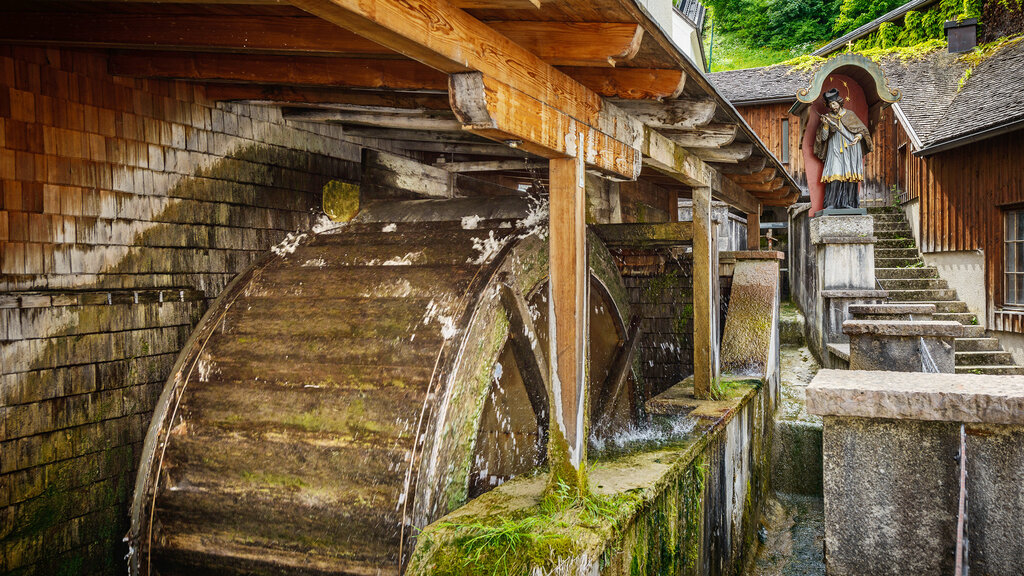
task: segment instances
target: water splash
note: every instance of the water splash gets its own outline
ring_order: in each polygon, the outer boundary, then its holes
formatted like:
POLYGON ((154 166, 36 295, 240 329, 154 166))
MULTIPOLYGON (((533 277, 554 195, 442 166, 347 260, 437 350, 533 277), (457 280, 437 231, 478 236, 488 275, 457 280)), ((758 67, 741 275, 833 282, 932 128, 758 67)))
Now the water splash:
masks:
POLYGON ((684 440, 693 430, 698 421, 686 415, 678 415, 668 418, 656 418, 645 424, 638 426, 632 425, 606 438, 590 437, 590 456, 599 457, 636 452, 660 447, 684 440))

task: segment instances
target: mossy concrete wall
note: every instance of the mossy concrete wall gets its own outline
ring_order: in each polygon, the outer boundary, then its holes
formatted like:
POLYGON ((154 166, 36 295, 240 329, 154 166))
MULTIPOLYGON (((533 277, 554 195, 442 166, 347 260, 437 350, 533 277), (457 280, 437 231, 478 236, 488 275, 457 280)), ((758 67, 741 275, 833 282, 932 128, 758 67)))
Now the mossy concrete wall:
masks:
POLYGON ((597 500, 608 507, 597 519, 583 505, 552 509, 545 506, 546 475, 515 479, 485 494, 427 528, 421 537, 406 575, 485 574, 494 568, 486 551, 479 559, 468 548, 474 545, 469 541, 482 530, 504 526, 524 527, 526 538, 508 552, 521 560, 510 573, 631 575, 739 575, 752 559, 762 503, 768 493, 773 422, 778 380, 752 386, 751 381, 727 382, 727 396, 721 401, 697 401, 683 383, 651 402, 650 410, 661 418, 691 418, 696 425, 692 434, 670 447, 591 462, 589 482, 597 500))
POLYGON ((237 273, 290 232, 311 227, 324 185, 333 180, 358 181, 358 147, 340 140, 340 128, 287 123, 275 109, 209 102, 201 87, 182 83, 110 77, 104 52, 0 46, 0 437, 0 574, 111 574, 123 572, 127 510, 141 443, 155 401, 182 345, 207 305, 237 273))

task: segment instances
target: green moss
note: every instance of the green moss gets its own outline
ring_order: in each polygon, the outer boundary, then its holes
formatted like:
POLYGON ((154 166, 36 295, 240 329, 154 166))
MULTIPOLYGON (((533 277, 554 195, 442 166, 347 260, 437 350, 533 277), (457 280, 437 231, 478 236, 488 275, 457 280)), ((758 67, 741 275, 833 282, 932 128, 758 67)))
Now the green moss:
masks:
POLYGON ((323 187, 323 210, 332 221, 339 222, 346 222, 352 219, 359 211, 360 190, 358 185, 344 182, 337 180, 332 180, 323 187))
POLYGON ((263 471, 257 472, 243 472, 243 479, 251 483, 263 486, 273 486, 295 491, 307 486, 307 484, 303 479, 296 476, 275 473, 263 471))

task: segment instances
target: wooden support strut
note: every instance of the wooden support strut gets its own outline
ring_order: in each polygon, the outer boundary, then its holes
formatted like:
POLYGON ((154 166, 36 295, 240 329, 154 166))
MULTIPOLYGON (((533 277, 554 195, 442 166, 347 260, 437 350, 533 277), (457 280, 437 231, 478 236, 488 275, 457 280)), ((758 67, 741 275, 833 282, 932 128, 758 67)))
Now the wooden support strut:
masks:
POLYGON ((550 375, 553 397, 549 454, 554 482, 562 481, 584 489, 587 438, 586 421, 586 366, 589 278, 586 248, 585 171, 582 157, 552 159, 549 163, 550 200, 549 271, 550 375))
POLYGON ((747 250, 760 250, 760 205, 758 209, 747 214, 747 250))
POLYGON ((693 191, 693 249, 693 268, 694 368, 694 396, 699 399, 710 399, 718 371, 716 350, 718 345, 716 330, 718 307, 716 295, 718 278, 716 228, 711 219, 711 187, 695 187, 693 191))
POLYGON ((513 348, 513 353, 542 437, 541 445, 546 445, 549 425, 549 368, 546 360, 538 345, 537 332, 532 320, 527 303, 521 292, 502 281, 499 285, 501 302, 506 311, 510 325, 509 333, 513 348))

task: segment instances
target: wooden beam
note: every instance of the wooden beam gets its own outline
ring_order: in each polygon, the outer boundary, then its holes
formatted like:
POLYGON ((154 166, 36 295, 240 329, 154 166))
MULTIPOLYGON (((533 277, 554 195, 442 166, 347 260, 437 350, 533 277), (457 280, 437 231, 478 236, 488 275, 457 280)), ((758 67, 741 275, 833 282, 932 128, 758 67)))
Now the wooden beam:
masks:
MULTIPOLYGON (((578 123, 604 133, 613 139, 638 148, 642 132, 639 122, 603 101, 600 96, 546 63, 533 53, 446 0, 379 0, 372 2, 361 0, 292 0, 292 4, 333 23, 448 74, 477 71, 506 87, 505 97, 518 93, 553 108, 578 123)), ((552 137, 564 139, 571 131, 565 131, 552 137)), ((639 161, 632 163, 639 168, 639 161)))
POLYGON ((784 178, 779 177, 769 182, 758 184, 745 184, 740 186, 749 192, 759 192, 764 193, 771 192, 782 189, 786 185, 784 178))
POLYGON ((751 184, 758 184, 768 182, 776 178, 778 172, 772 165, 763 170, 749 174, 742 174, 730 175, 729 178, 738 184, 742 185, 751 184))
POLYGON ((419 131, 457 131, 461 129, 461 124, 450 115, 435 115, 357 112, 340 110, 320 109, 300 109, 288 108, 281 111, 285 120, 312 122, 328 122, 333 123, 419 131))
POLYGON ((780 206, 782 207, 789 206, 798 200, 800 196, 800 191, 794 190, 788 195, 780 199, 772 200, 766 200, 762 202, 762 206, 780 206))
POLYGON ((488 25, 536 55, 549 64, 559 66, 592 66, 609 67, 632 59, 640 49, 644 28, 634 23, 584 22, 508 21, 489 21, 488 25))
POLYGON ((585 413, 586 405, 586 364, 589 276, 586 250, 585 167, 581 156, 574 158, 557 158, 549 161, 550 218, 549 231, 549 297, 551 313, 549 335, 550 380, 553 393, 551 437, 549 456, 553 481, 564 481, 581 491, 585 491, 587 432, 585 413), (564 438, 564 449, 559 445, 558 438, 564 438))
POLYGON ((426 165, 405 157, 385 152, 364 148, 362 152, 362 171, 360 187, 361 197, 368 199, 405 199, 428 198, 450 198, 454 196, 450 176, 446 171, 426 165))
POLYGON ((694 332, 693 336, 694 354, 693 364, 694 368, 694 394, 697 399, 710 399, 717 379, 717 353, 718 343, 716 330, 718 310, 718 303, 715 297, 718 280, 717 245, 717 230, 711 219, 711 187, 700 186, 693 189, 693 246, 692 250, 693 262, 693 310, 694 332))
POLYGON ((311 16, 215 15, 87 12, 75 13, 49 11, 6 14, 0 22, 0 41, 7 42, 110 48, 243 52, 247 53, 329 55, 366 57, 401 57, 397 53, 350 32, 340 31, 333 24, 311 16))
POLYGON ((755 156, 747 160, 730 164, 720 165, 716 167, 724 174, 750 174, 764 170, 768 159, 764 156, 755 156))
POLYGON ((564 66, 558 68, 583 85, 604 97, 634 100, 673 98, 682 93, 687 78, 683 70, 661 69, 624 68, 570 67, 564 66))
POLYGON ((692 243, 693 235, 692 225, 688 222, 672 222, 670 223, 626 223, 593 225, 592 228, 599 238, 610 248, 646 248, 667 247, 688 245, 692 243))
POLYGON ((537 345, 537 332, 525 298, 518 290, 502 281, 499 285, 501 301, 509 321, 509 337, 512 343, 514 356, 541 433, 546 436, 549 425, 548 416, 550 411, 548 394, 549 386, 549 368, 543 352, 537 345))
POLYGON ((660 129, 661 133, 681 146, 688 148, 716 148, 731 145, 737 136, 738 126, 734 124, 709 124, 702 127, 688 130, 660 129))
POLYGON ((204 84, 206 97, 215 101, 245 101, 261 104, 333 104, 363 106, 379 106, 406 109, 437 110, 450 111, 450 102, 446 91, 437 94, 388 91, 355 90, 268 85, 216 84, 204 84))
POLYGON ((662 102, 618 99, 612 101, 618 106, 631 114, 650 127, 680 130, 697 128, 707 125, 713 120, 718 103, 711 99, 689 98, 679 98, 662 102))
POLYGON ((444 162, 435 163, 434 166, 452 173, 463 173, 486 172, 540 169, 540 167, 535 163, 522 160, 489 160, 484 161, 444 162))
POLYGON ((757 210, 746 214, 747 222, 747 250, 760 250, 760 211, 760 205, 757 210))
POLYGON ((435 142, 423 141, 397 141, 395 145, 404 150, 453 155, 453 154, 479 156, 495 157, 524 158, 528 156, 525 152, 503 145, 486 143, 477 144, 439 141, 435 142))
POLYGON ((735 163, 748 159, 753 153, 753 143, 739 143, 716 148, 698 148, 693 150, 694 154, 706 162, 735 163))
POLYGON ((447 88, 447 76, 411 60, 366 60, 360 59, 255 55, 148 52, 111 55, 108 66, 111 74, 121 76, 190 80, 199 81, 229 81, 262 84, 289 84, 378 89, 385 88, 411 90, 443 90, 447 88))
POLYGON ((758 200, 727 178, 723 178, 720 173, 693 153, 676 144, 655 130, 648 128, 645 133, 644 152, 644 165, 652 168, 689 186, 711 186, 715 198, 725 202, 745 212, 752 211, 758 200))
POLYGON ((627 135, 629 142, 619 140, 599 127, 586 124, 559 110, 480 73, 451 74, 449 91, 454 112, 467 131, 496 141, 508 143, 525 151, 547 158, 571 156, 583 158, 586 163, 609 173, 632 180, 638 177, 641 165, 639 148, 643 133, 627 135))

